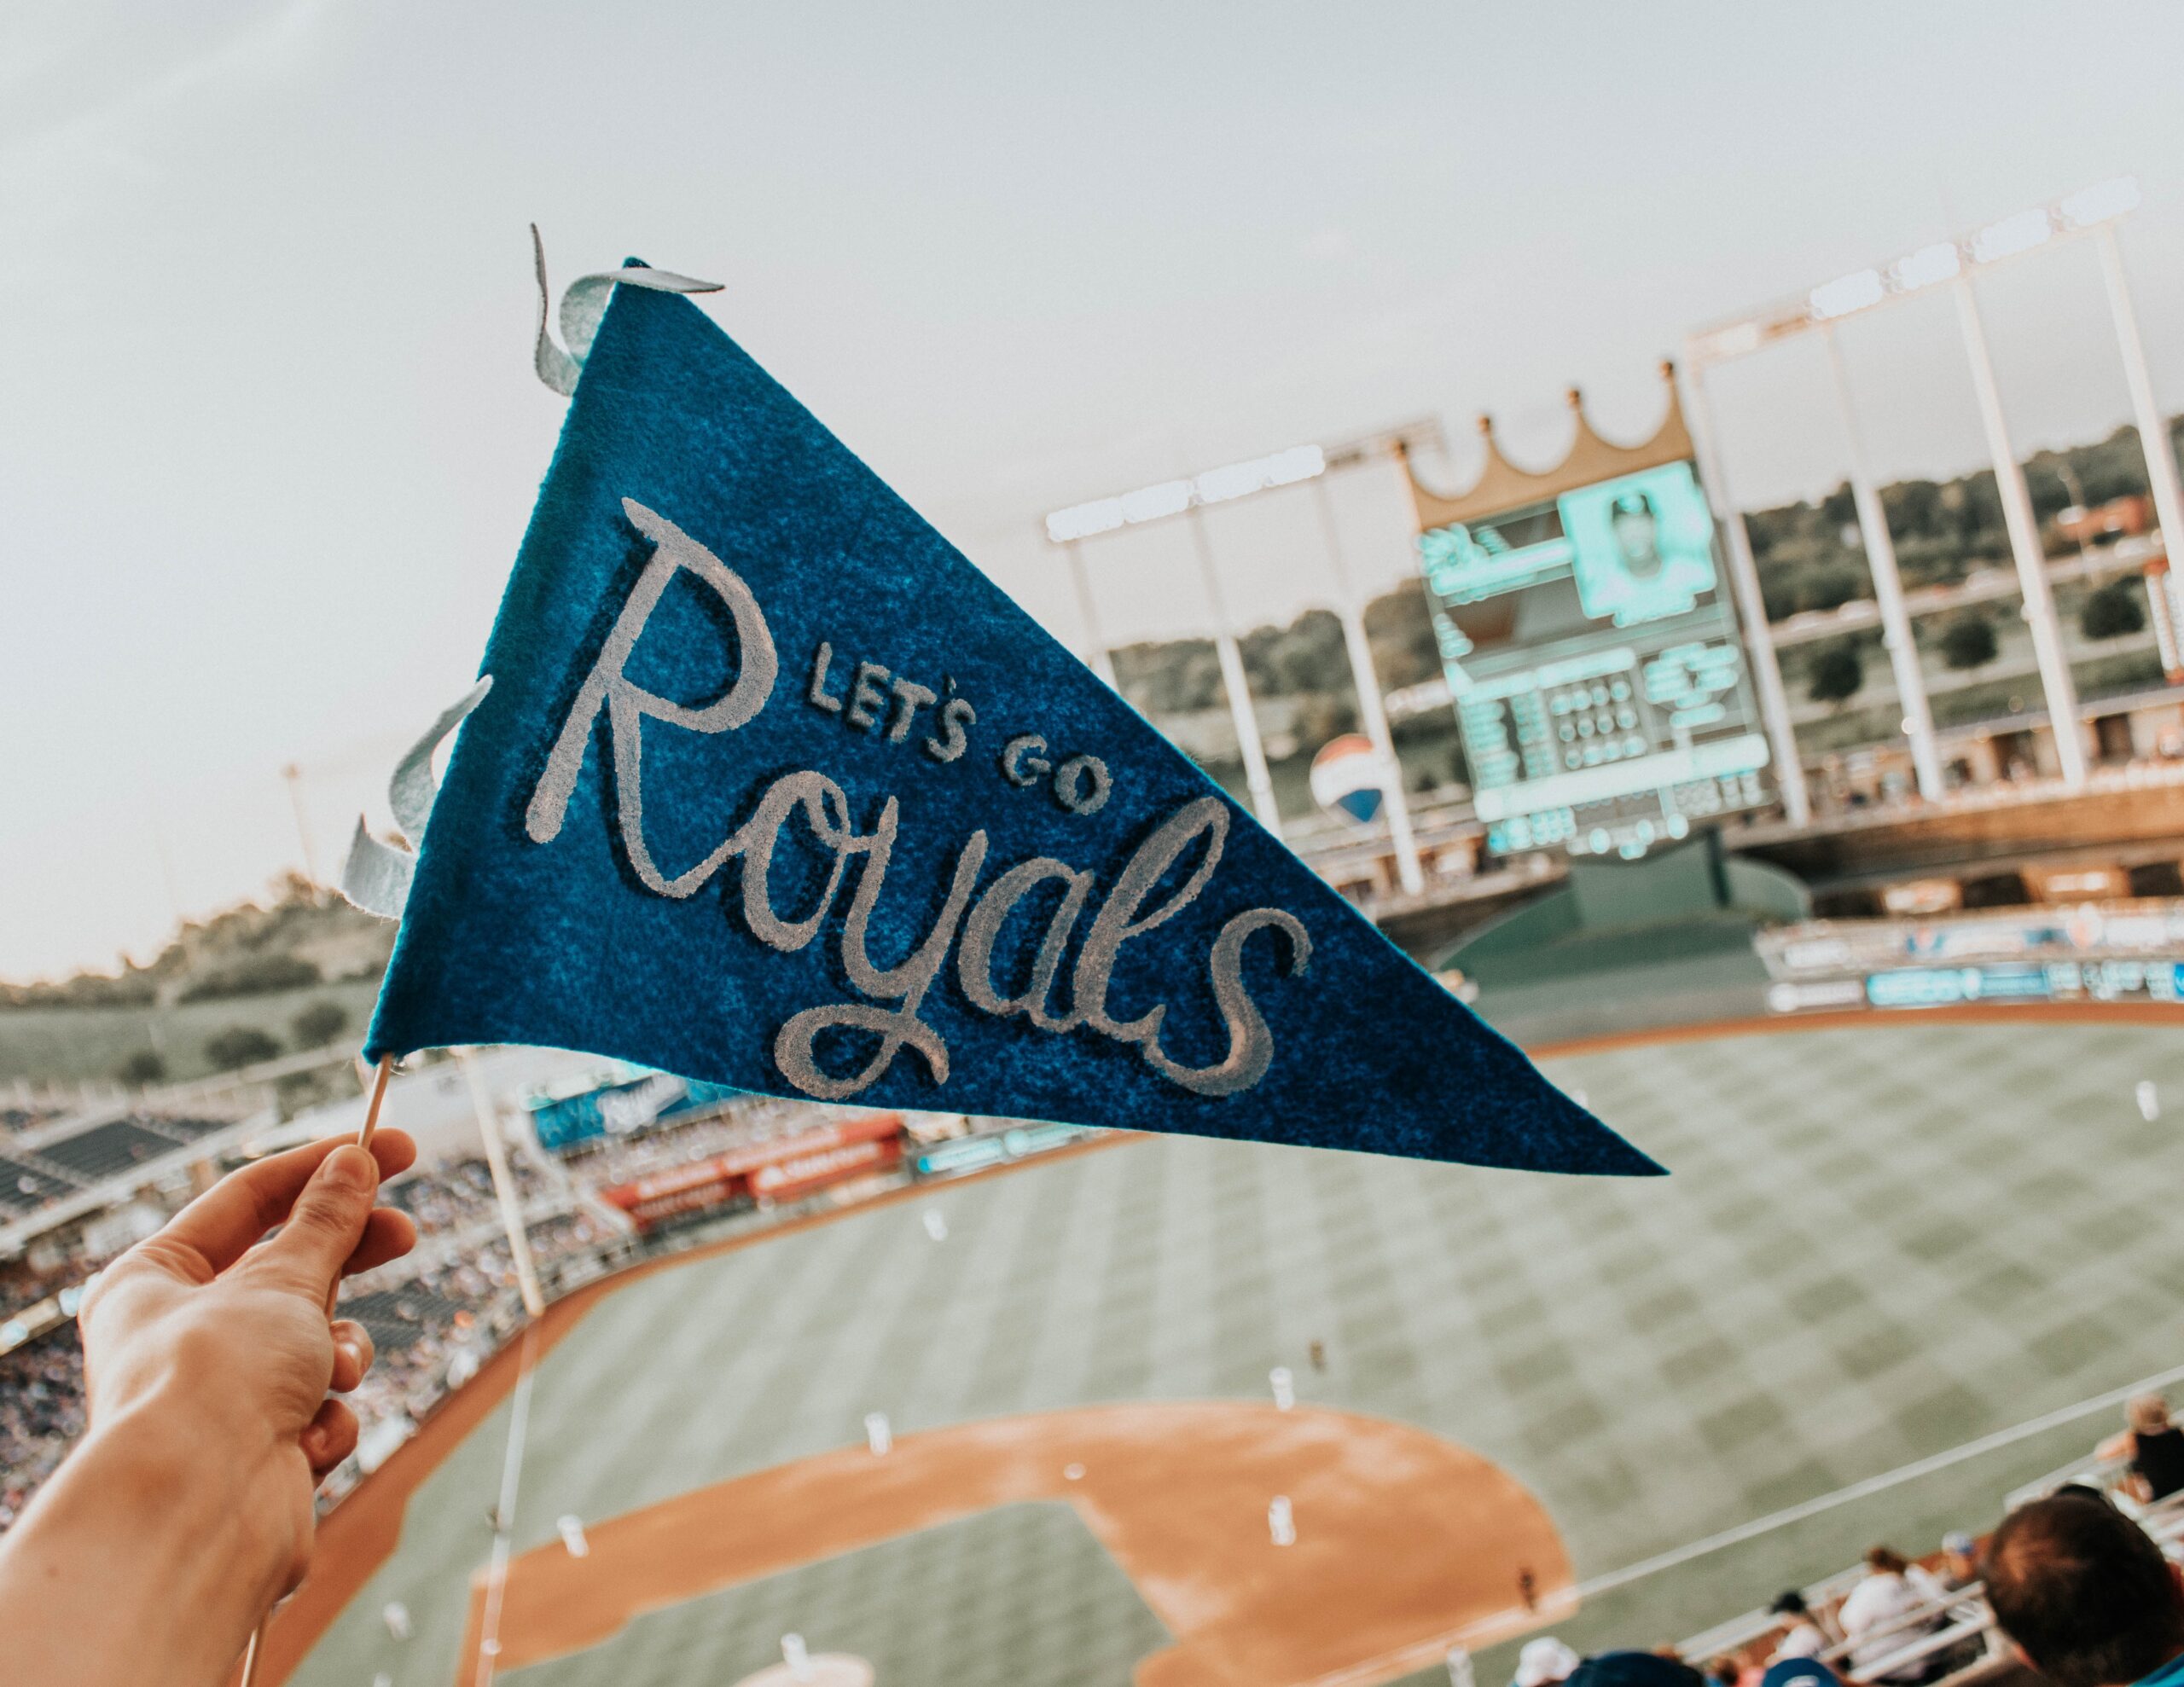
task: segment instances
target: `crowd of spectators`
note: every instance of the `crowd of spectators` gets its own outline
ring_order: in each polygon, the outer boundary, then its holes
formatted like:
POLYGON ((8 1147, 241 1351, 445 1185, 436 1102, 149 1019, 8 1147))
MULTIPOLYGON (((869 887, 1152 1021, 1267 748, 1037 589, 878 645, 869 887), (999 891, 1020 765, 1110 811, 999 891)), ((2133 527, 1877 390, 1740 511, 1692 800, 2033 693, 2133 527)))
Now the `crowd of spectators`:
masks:
POLYGON ((0 1263, 0 1321, 26 1307, 51 1296, 80 1279, 87 1270, 83 1265, 51 1261, 38 1266, 24 1258, 0 1263))
POLYGON ((50 1474, 85 1426, 81 1353, 70 1325, 0 1356, 0 1532, 10 1527, 33 1491, 50 1474))
POLYGON ((65 1116, 69 1110, 56 1104, 41 1103, 23 1099, 12 1099, 0 1103, 0 1137, 15 1135, 37 1129, 65 1116))
MULTIPOLYGON (((405 1261, 351 1280, 343 1289, 343 1315, 363 1315, 379 1348, 378 1363, 352 1401, 368 1431, 378 1423, 420 1420, 454 1383, 459 1383, 495 1343, 495 1320, 508 1324, 517 1304, 516 1280, 488 1167, 481 1158, 447 1162, 389 1185, 385 1198, 410 1212, 427 1240, 488 1234, 450 1253, 421 1249, 421 1263, 405 1261)), ((72 1324, 66 1323, 0 1355, 0 1533, 4 1531, 84 1427, 80 1352, 72 1324)), ((80 1259, 38 1264, 22 1258, 0 1264, 0 1319, 84 1282, 95 1262, 80 1259)), ((582 1210, 566 1210, 534 1220, 526 1229, 541 1270, 602 1247, 613 1235, 601 1221, 582 1210)), ((511 1159, 520 1201, 533 1214, 560 1194, 565 1206, 575 1197, 526 1156, 511 1159)))
MULTIPOLYGON (((483 1221, 498 1221, 498 1205, 490 1169, 483 1158, 469 1157, 447 1162, 389 1186, 384 1198, 388 1204, 403 1208, 416 1220, 421 1236, 457 1234, 483 1221)), ((556 1188, 526 1155, 510 1156, 509 1167, 520 1203, 526 1209, 555 1193, 556 1188)))
POLYGON ((830 1116, 831 1110, 810 1104, 761 1099, 735 1103, 684 1121, 674 1121, 640 1133, 606 1136, 571 1153, 564 1161, 571 1174, 594 1188, 626 1183, 647 1174, 752 1145, 810 1128, 830 1116))
POLYGON ((1905 1687, 2007 1673, 2014 1664, 2029 1665, 2057 1687, 2184 1687, 2184 1511, 2161 1503, 2184 1493, 2184 1439, 2161 1395, 2142 1394, 2127 1403, 2125 1429, 2094 1450, 2101 1481, 2072 1481, 2010 1512, 1984 1544, 1960 1532, 1944 1535, 1938 1551, 1914 1562, 1885 1544, 1869 1548, 1856 1580, 1784 1592, 1740 1644, 1693 1662, 1670 1646, 1650 1652, 1611 1650, 1584 1658, 1555 1638, 1538 1637, 1522 1648, 1511 1687, 1834 1687, 1844 1682, 1905 1687))
MULTIPOLYGON (((513 1326, 520 1303, 517 1277, 506 1239, 497 1238, 474 1250, 389 1284, 375 1281, 380 1273, 367 1274, 344 1287, 341 1315, 363 1318, 374 1334, 378 1358, 362 1386, 349 1397, 369 1443, 376 1425, 391 1423, 405 1429, 422 1421, 451 1388, 460 1386, 497 1345, 503 1330, 513 1326)), ((543 1273, 568 1259, 595 1252, 616 1235, 587 1212, 570 1211, 526 1226, 533 1261, 543 1273)))
MULTIPOLYGON (((1854 1582, 1782 1594, 1764 1622, 1733 1649, 1692 1662, 1669 1648, 1580 1655, 1556 1638, 1536 1637, 1522 1649, 1512 1687, 1829 1687, 1845 1680, 1885 1687, 1920 1687, 2007 1657, 1991 1640, 2005 1635, 2059 1687, 2184 1687, 2184 1579, 2136 1514, 2184 1491, 2184 1435, 2159 1395, 2130 1400, 2123 1430, 2099 1446, 2107 1487, 2069 1485, 2010 1514, 1984 1545, 1952 1533, 1928 1558, 1913 1562, 1885 1544, 1870 1548, 1854 1582)), ((471 1375, 521 1321, 518 1281, 486 1163, 471 1157, 444 1162, 389 1185, 385 1197, 416 1218, 422 1237, 457 1243, 348 1281, 340 1310, 371 1327, 379 1361, 351 1400, 363 1425, 359 1454, 328 1485, 321 1504, 331 1503, 471 1375)), ((0 1354, 0 1532, 5 1532, 85 1426, 81 1357, 73 1329, 66 1325, 0 1354)), ((574 1159, 578 1184, 609 1184, 810 1126, 810 1109, 741 1105, 637 1137, 612 1139, 574 1159)), ((629 1244, 627 1232, 584 1205, 566 1174, 520 1153, 511 1157, 531 1250, 540 1273, 629 1244)), ((0 1264, 0 1318, 79 1283, 84 1263, 0 1264)))

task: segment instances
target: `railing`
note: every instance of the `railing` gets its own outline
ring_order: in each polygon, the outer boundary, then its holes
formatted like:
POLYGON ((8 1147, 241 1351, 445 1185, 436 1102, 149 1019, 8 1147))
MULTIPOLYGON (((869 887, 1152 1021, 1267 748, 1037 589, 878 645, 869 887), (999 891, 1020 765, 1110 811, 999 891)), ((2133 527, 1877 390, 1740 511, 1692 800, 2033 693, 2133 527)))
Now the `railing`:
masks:
POLYGON ((0 1226, 0 1260, 14 1258, 35 1238, 70 1221, 120 1205, 138 1191, 269 1131, 277 1124, 277 1114, 270 1109, 121 1170, 91 1185, 76 1190, 0 1226))
POLYGON ((2096 1487, 2106 1493, 2128 1470, 2129 1460, 2123 1455, 2107 1458, 2091 1452, 2013 1490, 2005 1498, 2004 1509, 2006 1513, 2046 1495, 2064 1486, 2075 1484, 2096 1487))
MULTIPOLYGON (((1978 1642, 1979 1652, 1921 1687, 1964 1687, 2013 1666, 2007 1644, 1978 1581, 1943 1592, 1856 1636, 1843 1636, 1834 1613, 1865 1572, 1853 1566, 1802 1591, 1813 1620, 1838 1638, 1819 1654, 1819 1659, 1854 1684, 1885 1684, 1960 1647, 1978 1642), (1841 1667, 1844 1660, 1862 1654, 1867 1661, 1847 1670, 1841 1667), (1902 1643, 1880 1650, 1890 1640, 1902 1643)), ((1770 1611, 1752 1611, 1681 1642, 1678 1654, 1696 1661, 1740 1652, 1780 1629, 1784 1620, 1770 1611)), ((2113 1497, 2173 1562, 2184 1562, 2184 1491, 2150 1504, 2135 1504, 2119 1494, 2113 1497)), ((2106 1488, 2126 1461, 2087 1457, 2012 1492, 2005 1505, 2006 1513, 2072 1482, 2106 1488)))
POLYGON ((1854 1683, 1886 1682, 1914 1670, 1928 1660, 1976 1640, 1980 1652, 1938 1678, 1944 1682, 1969 1682, 2010 1662, 2006 1642, 1984 1598, 1983 1584, 1975 1582, 1937 1596, 1854 1637, 1848 1638, 1823 1650, 1819 1658, 1854 1683), (1870 1661, 1847 1671, 1838 1667, 1844 1660, 1863 1653, 1870 1661), (1901 1643, 1873 1657, 1873 1652, 1893 1639, 1901 1643))

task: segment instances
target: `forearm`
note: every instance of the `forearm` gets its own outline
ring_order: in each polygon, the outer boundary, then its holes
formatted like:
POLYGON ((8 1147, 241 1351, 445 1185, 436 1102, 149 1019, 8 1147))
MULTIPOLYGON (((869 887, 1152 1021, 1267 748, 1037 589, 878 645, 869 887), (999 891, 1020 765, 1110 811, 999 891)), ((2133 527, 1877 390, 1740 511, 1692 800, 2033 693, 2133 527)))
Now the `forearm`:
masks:
POLYGON ((12 1679, 61 1687, 218 1687, 228 1681, 255 1621, 281 1591, 289 1547, 265 1528, 264 1500, 251 1504, 252 1487, 273 1475, 273 1453, 235 1446, 233 1425, 212 1423, 185 1406, 152 1410, 149 1402, 96 1427, 68 1458, 13 1531, 0 1539, 0 1638, 12 1679))

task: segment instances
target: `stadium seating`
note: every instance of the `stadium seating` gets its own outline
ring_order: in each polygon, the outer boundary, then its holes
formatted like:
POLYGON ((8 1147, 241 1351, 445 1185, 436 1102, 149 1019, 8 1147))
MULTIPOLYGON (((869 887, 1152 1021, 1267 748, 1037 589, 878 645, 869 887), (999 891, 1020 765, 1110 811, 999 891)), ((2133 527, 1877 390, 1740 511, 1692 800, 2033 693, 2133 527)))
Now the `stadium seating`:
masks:
POLYGON ((43 1158, 91 1180, 107 1178, 139 1163, 173 1152, 180 1145, 173 1136, 156 1132, 125 1118, 96 1126, 74 1135, 45 1143, 39 1151, 43 1158))
POLYGON ((0 1155, 0 1211, 15 1214, 30 1212, 70 1191, 70 1185, 16 1159, 0 1155))
POLYGON ((422 1283, 344 1298, 340 1308, 341 1315, 365 1325, 380 1354, 400 1353, 427 1334, 435 1334, 454 1324, 465 1307, 422 1283))
MULTIPOLYGON (((460 1158, 404 1178, 387 1188, 386 1199, 415 1215, 427 1238, 446 1244, 401 1281, 363 1281, 346 1290, 339 1310, 370 1330, 380 1360, 352 1402, 368 1429, 377 1424, 405 1436, 520 1325, 520 1311, 490 1175, 482 1160, 460 1158)), ((1845 1681, 1865 1684, 1920 1675, 1926 1687, 1985 1687, 2017 1671, 1977 1583, 1946 1592, 1850 1639, 1835 1615, 1861 1573, 1854 1568, 1803 1590, 1810 1614, 1831 1641, 1819 1656, 1845 1681)), ((4 1530, 83 1429, 81 1359, 70 1331, 56 1330, 0 1354, 0 1530, 4 1530)), ((706 1122, 624 1142, 585 1157, 572 1188, 565 1173, 517 1157, 514 1165, 525 1207, 535 1215, 555 1197, 573 1203, 591 1180, 716 1151, 723 1140, 740 1145, 786 1127, 772 1118, 706 1122)), ((527 1230, 549 1293, 626 1262, 641 1244, 574 1205, 531 1220, 527 1230)), ((40 1151, 90 1180, 171 1150, 177 1136, 220 1128, 220 1122, 119 1120, 96 1127, 40 1151)), ((1782 1620, 1768 1612, 1751 1612, 1687 1639, 1676 1649, 1695 1665, 1728 1658, 1753 1681, 1781 1638, 1782 1620)), ((68 1191, 67 1185, 20 1160, 0 1156, 0 1212, 28 1210, 68 1191)), ((2174 1556, 2184 1557, 2184 1495, 2142 1510, 2143 1525, 2174 1556)), ((15 1301, 53 1292, 62 1277, 75 1281, 81 1266, 41 1272, 19 1262, 0 1285, 15 1301)), ((2088 1472, 2084 1460, 2009 1497, 2012 1505, 2088 1472)), ((320 1496, 322 1508, 335 1504, 361 1480, 362 1470, 346 1466, 320 1496)))

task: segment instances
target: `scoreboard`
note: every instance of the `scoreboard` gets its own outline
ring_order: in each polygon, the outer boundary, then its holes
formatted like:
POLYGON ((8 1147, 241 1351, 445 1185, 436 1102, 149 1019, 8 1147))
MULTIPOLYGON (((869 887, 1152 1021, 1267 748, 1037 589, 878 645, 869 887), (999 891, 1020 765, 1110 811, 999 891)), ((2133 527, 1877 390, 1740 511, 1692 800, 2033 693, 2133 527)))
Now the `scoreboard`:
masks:
POLYGON ((1759 807, 1771 799, 1762 777, 1769 760, 1734 616, 1721 584, 1711 510, 1687 460, 1647 468, 1490 518, 1428 529, 1418 543, 1439 650, 1472 774, 1476 810, 1495 854, 1560 847, 1574 854, 1638 856, 1657 844, 1685 837, 1697 821, 1759 807))

